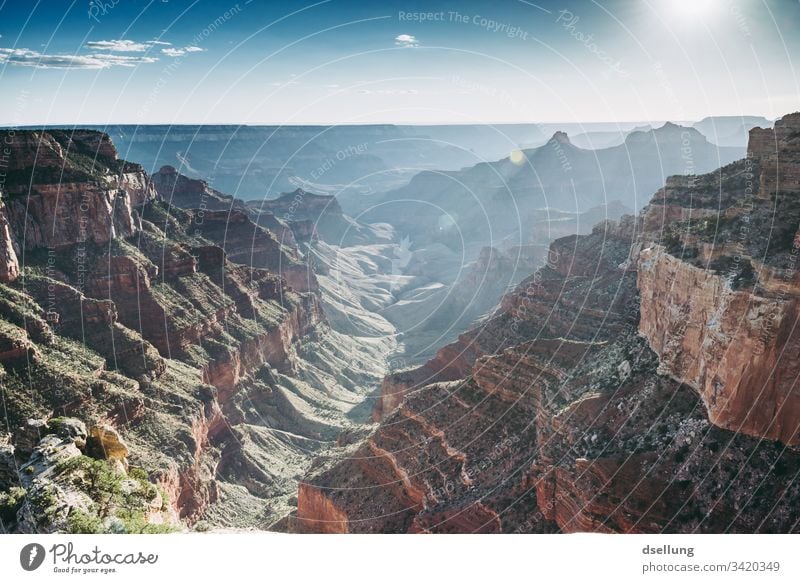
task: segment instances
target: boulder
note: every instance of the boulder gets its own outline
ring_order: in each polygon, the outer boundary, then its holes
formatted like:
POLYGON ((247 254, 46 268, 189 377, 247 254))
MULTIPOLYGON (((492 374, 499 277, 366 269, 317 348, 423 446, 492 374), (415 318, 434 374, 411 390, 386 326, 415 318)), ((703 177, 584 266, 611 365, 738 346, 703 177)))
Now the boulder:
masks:
POLYGON ((119 460, 124 460, 129 454, 129 449, 116 429, 108 425, 98 425, 91 428, 87 442, 87 454, 98 459, 119 460))

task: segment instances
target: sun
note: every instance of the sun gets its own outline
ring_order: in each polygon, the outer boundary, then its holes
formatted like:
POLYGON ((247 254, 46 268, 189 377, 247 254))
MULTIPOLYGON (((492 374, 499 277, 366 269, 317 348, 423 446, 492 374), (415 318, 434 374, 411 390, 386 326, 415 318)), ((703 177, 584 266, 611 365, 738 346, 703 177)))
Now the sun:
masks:
POLYGON ((720 5, 720 0, 668 0, 667 4, 676 15, 685 18, 701 18, 709 15, 714 12, 716 8, 720 5))

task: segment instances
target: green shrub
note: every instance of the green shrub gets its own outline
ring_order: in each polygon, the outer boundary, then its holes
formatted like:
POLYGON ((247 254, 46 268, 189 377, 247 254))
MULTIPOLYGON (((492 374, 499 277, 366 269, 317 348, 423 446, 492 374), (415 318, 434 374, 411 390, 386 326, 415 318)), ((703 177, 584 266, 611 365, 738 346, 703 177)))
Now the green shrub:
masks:
POLYGON ((79 509, 73 508, 68 516, 66 531, 69 534, 99 534, 104 533, 103 523, 101 519, 95 515, 86 513, 79 509))
POLYGON ((112 519, 111 531, 140 534, 152 534, 172 532, 174 528, 169 525, 152 525, 147 522, 146 517, 152 503, 160 493, 157 486, 149 482, 147 474, 143 469, 135 467, 130 469, 127 475, 117 471, 111 463, 105 460, 98 460, 85 456, 80 456, 63 462, 57 467, 58 471, 68 473, 73 486, 86 493, 94 503, 91 514, 74 508, 68 518, 68 532, 73 534, 86 533, 101 533, 110 531, 105 520, 112 519), (135 486, 131 487, 130 480, 135 481, 135 486))
POLYGON ((8 531, 16 524, 16 519, 17 513, 23 502, 26 494, 25 490, 20 487, 11 487, 8 491, 0 492, 0 525, 2 529, 8 531))

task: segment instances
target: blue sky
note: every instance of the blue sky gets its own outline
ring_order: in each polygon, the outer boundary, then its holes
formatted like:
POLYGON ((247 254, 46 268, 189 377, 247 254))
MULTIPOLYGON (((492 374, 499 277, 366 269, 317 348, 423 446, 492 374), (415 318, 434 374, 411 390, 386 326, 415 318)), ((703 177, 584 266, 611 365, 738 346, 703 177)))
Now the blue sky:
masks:
POLYGON ((800 82, 796 62, 800 55, 800 2, 789 0, 735 0, 549 1, 497 0, 490 2, 324 0, 319 2, 150 0, 0 1, 0 124, 213 123, 434 123, 689 120, 711 115, 763 115, 770 118, 800 109, 800 82))

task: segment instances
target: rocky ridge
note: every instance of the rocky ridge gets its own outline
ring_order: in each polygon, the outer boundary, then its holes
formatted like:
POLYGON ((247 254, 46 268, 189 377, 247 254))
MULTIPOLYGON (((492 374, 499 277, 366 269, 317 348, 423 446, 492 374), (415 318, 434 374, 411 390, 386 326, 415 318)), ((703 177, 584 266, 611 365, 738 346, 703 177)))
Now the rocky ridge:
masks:
MULTIPOLYGON (((2 217, 3 283, 0 287, 0 374, 5 405, 3 489, 3 528, 81 532, 140 531, 166 520, 158 512, 138 512, 133 518, 114 508, 99 509, 84 486, 66 497, 45 497, 41 511, 55 519, 30 526, 27 513, 37 495, 33 483, 24 480, 18 469, 33 462, 38 450, 66 451, 79 462, 53 458, 44 470, 57 476, 53 485, 77 483, 90 472, 101 472, 115 492, 126 471, 161 491, 172 529, 204 523, 272 528, 291 507, 295 479, 310 461, 309 453, 325 447, 350 423, 346 415, 360 402, 360 382, 342 386, 331 373, 353 346, 325 324, 318 282, 298 249, 283 243, 240 210, 183 209, 162 199, 163 179, 151 180, 140 167, 118 159, 109 138, 95 131, 14 132, 2 217), (61 417, 76 417, 89 428, 88 437, 106 443, 100 449, 55 443, 48 428, 61 417), (115 433, 125 442, 124 450, 105 439, 115 433), (35 435, 26 429, 31 420, 38 420, 35 435)), ((207 188, 177 175, 174 183, 190 190, 207 188)), ((364 364, 359 381, 379 373, 364 364)), ((378 342, 373 350, 376 364, 385 350, 378 342)))
POLYGON ((800 418, 796 409, 796 273, 793 268, 797 237, 795 167, 800 116, 793 114, 776 123, 775 130, 752 130, 749 158, 704 176, 671 178, 640 216, 599 224, 591 234, 562 238, 553 243, 547 265, 507 295, 496 314, 443 349, 424 366, 387 376, 374 416, 381 422, 365 440, 346 446, 338 457, 316 466, 300 486, 294 530, 308 532, 796 532, 800 518, 797 509, 800 455, 794 446, 800 418), (751 229, 738 241, 744 224, 751 229), (764 240, 765 230, 778 236, 764 240))

